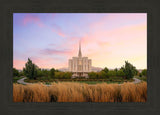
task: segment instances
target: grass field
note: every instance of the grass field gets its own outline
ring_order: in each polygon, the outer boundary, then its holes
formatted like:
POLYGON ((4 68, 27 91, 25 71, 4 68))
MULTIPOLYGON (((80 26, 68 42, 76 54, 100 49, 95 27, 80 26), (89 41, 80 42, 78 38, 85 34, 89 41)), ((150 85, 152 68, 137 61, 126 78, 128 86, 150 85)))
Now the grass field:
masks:
POLYGON ((147 84, 148 83, 144 82, 138 84, 128 83, 124 83, 120 85, 118 84, 110 84, 104 83, 92 85, 85 84, 85 83, 65 82, 60 82, 56 83, 52 83, 52 85, 51 86, 47 86, 43 84, 22 85, 20 84, 13 84, 13 101, 16 102, 146 102, 147 98, 147 84))

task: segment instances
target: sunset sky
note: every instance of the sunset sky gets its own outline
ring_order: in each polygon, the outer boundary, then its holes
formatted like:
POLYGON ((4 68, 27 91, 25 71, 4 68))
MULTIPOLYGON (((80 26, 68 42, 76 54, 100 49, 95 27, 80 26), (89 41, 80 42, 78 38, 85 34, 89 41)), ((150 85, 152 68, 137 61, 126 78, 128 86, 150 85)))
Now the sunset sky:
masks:
POLYGON ((23 69, 29 57, 38 67, 43 68, 47 68, 49 69, 53 67, 57 69, 59 68, 68 67, 68 60, 74 56, 78 56, 79 41, 81 40, 82 57, 83 56, 87 57, 92 60, 92 66, 98 67, 119 68, 125 64, 126 59, 138 69, 142 69, 147 68, 147 13, 14 13, 13 18, 13 66, 17 69, 23 69))

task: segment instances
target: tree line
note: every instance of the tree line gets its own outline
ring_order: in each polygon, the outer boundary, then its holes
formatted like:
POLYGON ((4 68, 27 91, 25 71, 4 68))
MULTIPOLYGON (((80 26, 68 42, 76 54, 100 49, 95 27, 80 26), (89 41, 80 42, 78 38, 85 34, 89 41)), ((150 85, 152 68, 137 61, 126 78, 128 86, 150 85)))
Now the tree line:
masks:
MULTIPOLYGON (((28 60, 26 64, 22 71, 19 72, 17 69, 13 68, 13 76, 25 76, 29 78, 30 79, 35 79, 45 77, 43 78, 58 79, 70 79, 72 75, 72 73, 70 72, 62 72, 56 69, 52 68, 50 70, 44 69, 39 68, 38 66, 31 62, 33 61, 28 58, 28 60)), ((124 65, 119 69, 110 70, 106 67, 102 70, 99 72, 92 72, 88 73, 89 77, 89 79, 106 79, 110 77, 120 77, 126 79, 130 79, 137 75, 138 76, 142 77, 143 76, 147 76, 147 70, 145 69, 141 71, 143 72, 138 72, 138 71, 135 66, 134 66, 127 61, 125 61, 125 65, 124 65)))

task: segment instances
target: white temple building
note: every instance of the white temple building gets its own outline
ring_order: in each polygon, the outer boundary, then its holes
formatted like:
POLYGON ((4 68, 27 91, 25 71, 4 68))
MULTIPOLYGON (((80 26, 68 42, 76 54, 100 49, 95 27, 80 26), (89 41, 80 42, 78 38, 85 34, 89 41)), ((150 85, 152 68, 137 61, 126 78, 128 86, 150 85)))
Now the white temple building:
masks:
POLYGON ((72 72, 73 73, 72 78, 79 77, 83 77, 88 78, 88 72, 91 72, 91 67, 92 63, 90 58, 89 60, 88 57, 82 57, 81 49, 81 45, 79 42, 79 48, 78 57, 72 57, 72 59, 69 59, 68 65, 69 63, 69 68, 68 68, 70 72, 72 72))

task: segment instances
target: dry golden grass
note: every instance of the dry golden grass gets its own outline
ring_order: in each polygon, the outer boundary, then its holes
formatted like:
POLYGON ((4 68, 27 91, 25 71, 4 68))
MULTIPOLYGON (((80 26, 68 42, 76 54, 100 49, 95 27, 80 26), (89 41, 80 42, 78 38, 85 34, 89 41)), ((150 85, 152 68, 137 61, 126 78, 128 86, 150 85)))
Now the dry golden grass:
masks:
POLYGON ((120 85, 116 84, 111 84, 101 83, 103 84, 90 85, 83 83, 64 82, 62 83, 53 83, 52 85, 48 86, 39 83, 39 84, 24 85, 18 84, 13 84, 13 101, 16 102, 146 102, 147 98, 147 84, 148 83, 144 82, 137 84, 129 83, 125 83, 120 85))

